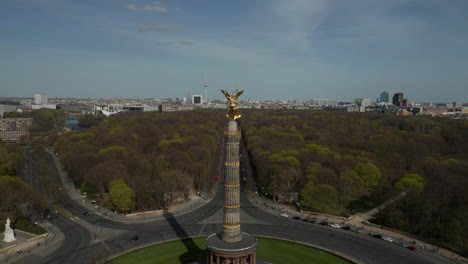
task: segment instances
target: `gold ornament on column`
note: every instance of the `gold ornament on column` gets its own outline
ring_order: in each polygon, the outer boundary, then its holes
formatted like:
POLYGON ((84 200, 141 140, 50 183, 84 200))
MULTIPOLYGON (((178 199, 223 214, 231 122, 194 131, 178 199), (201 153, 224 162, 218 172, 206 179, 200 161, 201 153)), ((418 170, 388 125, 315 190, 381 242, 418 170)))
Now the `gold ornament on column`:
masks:
POLYGON ((237 111, 237 106, 238 102, 237 98, 245 91, 243 90, 238 91, 238 84, 236 81, 236 89, 230 94, 225 90, 221 90, 221 91, 229 101, 229 110, 227 115, 225 116, 233 120, 239 119, 241 116, 237 111))

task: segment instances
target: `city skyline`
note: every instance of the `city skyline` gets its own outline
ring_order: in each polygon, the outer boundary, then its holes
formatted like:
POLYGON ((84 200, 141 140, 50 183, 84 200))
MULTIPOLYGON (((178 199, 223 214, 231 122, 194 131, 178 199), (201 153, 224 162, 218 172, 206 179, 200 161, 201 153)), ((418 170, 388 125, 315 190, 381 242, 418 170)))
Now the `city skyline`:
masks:
POLYGON ((383 90, 392 95, 400 91, 412 101, 449 102, 468 102, 467 85, 468 55, 467 2, 462 0, 446 1, 401 0, 397 1, 309 1, 305 0, 283 1, 264 0, 227 2, 207 1, 107 1, 7 0, 0 3, 0 70, 2 78, 0 91, 2 97, 29 97, 36 93, 44 93, 54 97, 82 97, 169 98, 184 97, 188 94, 203 94, 205 74, 208 82, 208 98, 222 99, 218 94, 220 89, 233 90, 235 82, 239 81, 240 87, 249 91, 244 99, 295 99, 332 98, 345 101, 357 98, 377 98, 383 90))

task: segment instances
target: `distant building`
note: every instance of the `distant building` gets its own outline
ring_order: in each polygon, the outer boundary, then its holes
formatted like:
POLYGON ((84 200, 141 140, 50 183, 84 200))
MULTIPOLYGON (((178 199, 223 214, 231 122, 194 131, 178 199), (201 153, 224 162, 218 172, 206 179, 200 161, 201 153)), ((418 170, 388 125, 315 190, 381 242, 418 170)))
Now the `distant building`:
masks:
POLYGON ((365 112, 365 107, 356 105, 350 105, 346 107, 346 111, 349 112, 365 112))
POLYGON ((404 99, 403 100, 403 106, 405 107, 409 107, 411 103, 410 100, 411 99, 406 98, 404 99))
POLYGON ((137 105, 131 105, 127 106, 123 106, 123 108, 122 108, 124 112, 146 112, 155 111, 159 111, 159 106, 138 105, 137 105))
POLYGON ((461 108, 463 105, 463 103, 457 102, 453 102, 452 105, 452 107, 457 108, 461 108))
POLYGON ((202 104, 202 96, 200 95, 193 95, 192 98, 192 104, 202 104))
POLYGON ((32 125, 33 119, 31 118, 0 118, 0 131, 4 131, 23 130, 27 130, 32 125))
POLYGON ((31 107, 33 110, 44 109, 44 108, 47 109, 57 109, 57 105, 55 104, 41 104, 37 105, 33 104, 35 105, 31 105, 31 107))
POLYGON ((325 106, 333 106, 337 104, 336 100, 334 99, 325 99, 319 98, 321 99, 314 99, 309 102, 314 105, 325 106))
POLYGON ((3 141, 16 142, 18 141, 22 138, 28 138, 29 136, 29 130, 17 130, 13 131, 0 131, 0 137, 3 141))
POLYGON ((355 104, 356 103, 360 106, 365 107, 370 106, 372 104, 372 100, 367 98, 365 99, 357 99, 355 100, 355 104), (356 101, 357 100, 357 103, 356 101))
POLYGON ((385 91, 380 94, 380 98, 379 102, 389 102, 389 94, 385 91))
POLYGON ((0 138, 5 141, 17 141, 24 137, 29 137, 29 128, 32 124, 33 121, 32 118, 0 118, 0 138))
POLYGON ((43 93, 38 93, 40 94, 35 94, 34 97, 34 104, 39 105, 44 105, 48 104, 48 100, 47 95, 43 93))
POLYGON ((404 98, 403 97, 403 93, 399 92, 400 93, 395 93, 393 97, 392 103, 397 106, 403 106, 403 102, 404 98))
POLYGON ((413 115, 413 113, 408 111, 404 109, 401 109, 397 111, 394 113, 398 116, 409 116, 413 115))
POLYGON ((5 101, 0 101, 0 117, 3 117, 3 114, 6 112, 13 112, 17 111, 17 107, 18 108, 20 104, 19 102, 5 101))

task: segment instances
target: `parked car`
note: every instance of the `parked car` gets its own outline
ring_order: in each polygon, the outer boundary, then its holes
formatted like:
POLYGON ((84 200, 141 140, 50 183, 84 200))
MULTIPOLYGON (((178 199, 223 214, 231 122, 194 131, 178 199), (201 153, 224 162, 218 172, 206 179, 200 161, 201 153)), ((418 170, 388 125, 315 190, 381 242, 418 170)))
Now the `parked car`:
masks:
POLYGON ((139 236, 133 236, 131 240, 133 242, 138 240, 139 238, 139 236))
POLYGON ((316 223, 316 221, 317 223, 316 218, 304 218, 301 220, 307 222, 312 223, 316 223))
POLYGON ((284 213, 280 213, 280 216, 287 218, 288 218, 288 214, 283 212, 284 213))
POLYGON ((348 225, 344 225, 346 226, 342 226, 342 229, 349 231, 351 230, 351 227, 348 225))
POLYGON ((401 241, 396 244, 402 247, 407 247, 407 244, 405 242, 401 241))
POLYGON ((292 219, 296 220, 300 220, 302 219, 298 216, 294 216, 293 218, 292 216, 292 219))
POLYGON ((327 221, 322 221, 318 224, 326 226, 329 224, 327 221))
POLYGON ((330 226, 336 228, 341 228, 341 226, 340 225, 335 223, 331 223, 330 226))
POLYGON ((382 240, 389 242, 393 242, 393 239, 390 237, 386 236, 382 236, 382 240))
POLYGON ((411 246, 407 246, 406 248, 413 251, 416 251, 417 248, 415 246, 409 245, 411 246))
POLYGON ((360 233, 363 231, 359 228, 351 228, 351 232, 352 231, 356 233, 360 233))
POLYGON ((378 234, 373 234, 372 237, 380 239, 382 239, 382 235, 378 234))
POLYGON ((87 216, 91 215, 87 212, 84 212, 83 215, 87 216))

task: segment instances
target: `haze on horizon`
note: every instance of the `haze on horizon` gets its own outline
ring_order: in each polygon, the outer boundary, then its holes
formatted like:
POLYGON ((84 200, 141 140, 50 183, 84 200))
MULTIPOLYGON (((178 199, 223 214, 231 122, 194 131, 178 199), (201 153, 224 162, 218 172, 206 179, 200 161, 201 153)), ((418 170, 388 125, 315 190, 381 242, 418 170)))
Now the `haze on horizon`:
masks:
POLYGON ((220 89, 232 90, 236 81, 246 92, 243 99, 294 99, 333 98, 339 100, 351 100, 355 98, 375 98, 384 90, 390 93, 401 92, 412 101, 447 101, 468 102, 468 0, 355 0, 351 1, 339 0, 250 0, 229 1, 199 0, 195 1, 179 0, 148 1, 142 0, 85 0, 81 1, 61 0, 2 0, 0 6, 0 97, 30 97, 35 93, 44 92, 50 97, 109 97, 154 98, 183 97, 189 94, 203 94, 203 81, 206 73, 209 85, 208 98, 223 98, 220 89))

